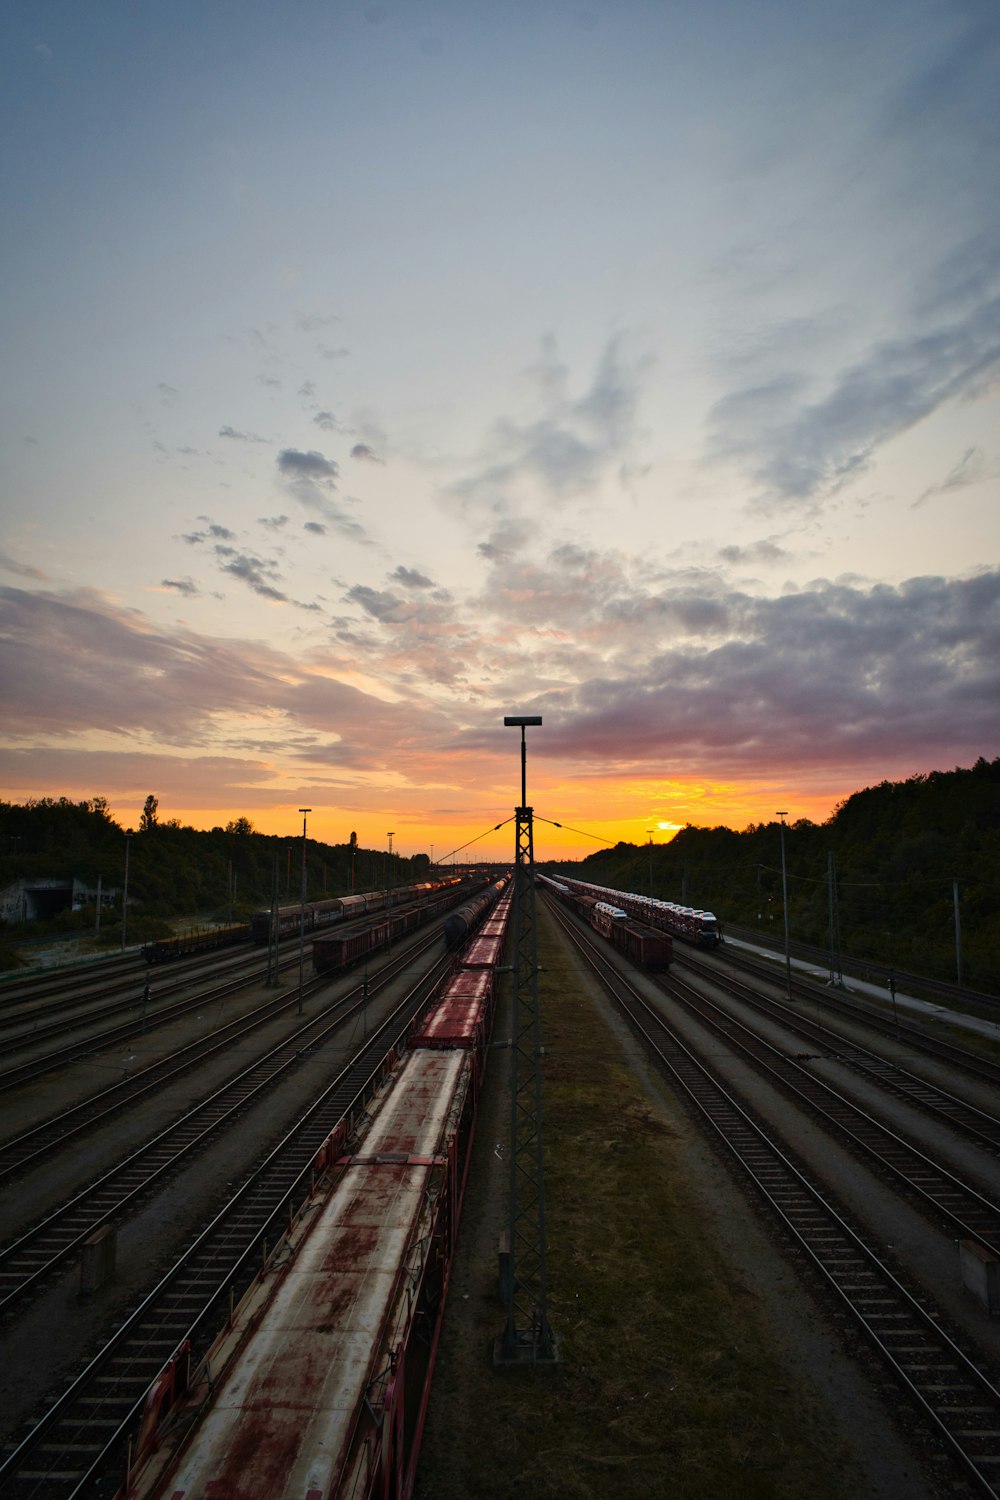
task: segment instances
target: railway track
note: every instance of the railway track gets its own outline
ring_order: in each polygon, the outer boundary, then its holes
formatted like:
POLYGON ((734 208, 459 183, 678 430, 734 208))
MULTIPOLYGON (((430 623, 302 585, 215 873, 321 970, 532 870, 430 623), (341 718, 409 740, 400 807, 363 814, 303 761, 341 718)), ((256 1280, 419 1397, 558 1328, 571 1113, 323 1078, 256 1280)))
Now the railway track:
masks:
MULTIPOLYGON (((235 1119, 342 1026, 398 975, 401 964, 388 964, 365 994, 359 985, 329 1011, 310 1020, 142 1146, 71 1199, 0 1250, 0 1314, 7 1314, 24 1296, 80 1250, 84 1241, 105 1223, 126 1216, 138 1199, 195 1151, 205 1146, 218 1129, 235 1119)), ((437 934, 429 934, 405 960, 410 963, 437 942, 437 934)), ((311 980, 304 993, 310 995, 325 988, 329 981, 321 977, 311 980)), ((284 998, 286 1005, 297 1002, 297 988, 284 998)))
POLYGON ((922 1289, 910 1287, 877 1253, 862 1230, 850 1222, 850 1214, 795 1161, 776 1130, 757 1118, 683 1040, 617 966, 609 952, 553 905, 552 914, 658 1059, 684 1099, 722 1149, 746 1185, 752 1186, 903 1388, 975 1490, 985 1496, 1000 1496, 1000 1390, 983 1368, 979 1355, 966 1349, 944 1329, 942 1316, 922 1289))
MULTIPOLYGON (((268 1260, 268 1254, 308 1197, 316 1155, 336 1128, 355 1119, 383 1075, 391 1057, 453 959, 448 954, 436 960, 293 1127, 66 1390, 62 1392, 0 1465, 0 1493, 8 1500, 49 1500, 114 1492, 122 1478, 150 1384, 181 1346, 189 1341, 197 1358, 224 1322, 229 1298, 238 1298, 268 1260)), ((398 958, 400 970, 413 962, 412 951, 398 958)))
MULTIPOLYGON (((856 1034, 847 1033, 743 982, 719 967, 691 960, 685 954, 683 966, 701 980, 715 985, 734 999, 778 1023, 824 1057, 835 1059, 841 1065, 877 1083, 880 1088, 961 1133, 966 1139, 1000 1155, 1000 1117, 974 1105, 912 1069, 922 1057, 956 1066, 973 1078, 996 1087, 996 1096, 1000 1099, 1000 1071, 990 1061, 918 1032, 906 1046, 909 1068, 859 1043, 856 1034)), ((896 1043, 895 1034, 865 1020, 866 1027, 896 1043)), ((861 1019, 852 1013, 851 1020, 861 1019)))

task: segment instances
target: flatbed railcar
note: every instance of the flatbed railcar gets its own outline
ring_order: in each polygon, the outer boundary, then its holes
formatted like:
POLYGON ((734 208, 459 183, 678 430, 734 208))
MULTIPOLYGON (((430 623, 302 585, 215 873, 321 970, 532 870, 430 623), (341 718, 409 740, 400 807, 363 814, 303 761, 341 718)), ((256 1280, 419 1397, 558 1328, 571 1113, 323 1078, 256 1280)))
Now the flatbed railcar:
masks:
POLYGON ((189 956, 244 942, 249 942, 251 934, 250 924, 242 923, 194 931, 169 938, 155 940, 143 946, 142 955, 147 963, 160 963, 184 956, 189 956))
POLYGON ((190 1345, 182 1346, 150 1387, 124 1500, 211 1500, 211 1496, 316 1496, 328 1500, 377 1500, 412 1494, 476 1124, 479 1093, 488 1056, 496 976, 462 955, 417 1026, 406 1057, 360 1118, 371 1121, 359 1140, 342 1121, 317 1153, 313 1169, 320 1175, 309 1202, 195 1372, 189 1369, 190 1345))

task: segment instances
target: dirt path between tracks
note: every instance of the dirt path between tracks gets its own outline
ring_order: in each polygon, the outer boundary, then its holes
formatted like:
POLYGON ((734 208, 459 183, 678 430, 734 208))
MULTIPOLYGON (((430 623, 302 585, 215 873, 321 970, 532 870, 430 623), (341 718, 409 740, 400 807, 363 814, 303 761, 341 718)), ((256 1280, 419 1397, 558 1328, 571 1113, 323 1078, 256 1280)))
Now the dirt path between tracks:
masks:
MULTIPOLYGON (((496 1500, 521 1494, 575 1500, 667 1496, 675 1500, 842 1500, 926 1500, 945 1491, 953 1473, 937 1475, 933 1454, 916 1449, 891 1414, 894 1392, 818 1308, 799 1276, 658 1076, 653 1073, 598 985, 583 970, 544 913, 540 913, 549 1314, 560 1357, 554 1368, 494 1373, 491 1348, 504 1320, 497 1290, 497 1242, 507 1214, 508 1053, 495 1050, 481 1103, 477 1141, 417 1480, 416 1500, 496 1500)), ((495 1039, 509 1035, 509 1022, 500 1008, 495 1039)))

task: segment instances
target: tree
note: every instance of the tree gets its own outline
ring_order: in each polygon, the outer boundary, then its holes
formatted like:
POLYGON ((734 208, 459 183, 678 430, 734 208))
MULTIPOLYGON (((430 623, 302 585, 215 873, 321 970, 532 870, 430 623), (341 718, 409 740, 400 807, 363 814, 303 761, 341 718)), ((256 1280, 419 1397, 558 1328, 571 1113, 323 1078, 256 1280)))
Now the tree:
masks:
POLYGON ((350 834, 349 843, 349 847, 351 851, 356 851, 358 847, 358 840, 356 831, 352 831, 350 834))
POLYGON ((255 832, 254 826, 251 820, 245 816, 241 816, 237 819, 226 824, 225 831, 228 834, 234 834, 242 837, 246 837, 255 832))
POLYGON ((144 806, 139 823, 139 832, 148 833, 157 826, 157 818, 158 800, 153 794, 149 794, 145 800, 144 806))

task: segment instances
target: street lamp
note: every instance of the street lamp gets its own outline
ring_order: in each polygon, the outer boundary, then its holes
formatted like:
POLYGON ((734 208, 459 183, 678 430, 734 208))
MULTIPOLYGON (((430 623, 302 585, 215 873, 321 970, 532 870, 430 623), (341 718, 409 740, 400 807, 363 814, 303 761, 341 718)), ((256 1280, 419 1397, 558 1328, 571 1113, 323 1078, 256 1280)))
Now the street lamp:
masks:
POLYGON ((121 952, 124 953, 126 945, 127 921, 127 908, 130 840, 132 835, 132 830, 128 828, 125 832, 126 847, 125 855, 122 909, 121 942, 121 952))
POLYGON ((776 815, 781 819, 781 853, 785 950, 787 998, 791 1002, 792 992, 790 956, 789 920, 788 907, 786 863, 785 854, 785 820, 788 811, 778 811, 776 815))
POLYGON ((647 831, 649 847, 649 891, 650 901, 652 901, 653 891, 653 869, 652 838, 654 829, 649 828, 647 831))
POLYGON ((391 901, 392 879, 392 840, 395 832, 390 830, 387 834, 388 842, 388 860, 386 876, 386 900, 387 922, 387 952, 391 954, 391 901))
POLYGON ((303 816, 301 884, 300 901, 300 933, 299 978, 297 1012, 300 1016, 303 1012, 304 954, 305 911, 306 893, 306 837, 307 815, 313 809, 300 807, 299 811, 303 816))

